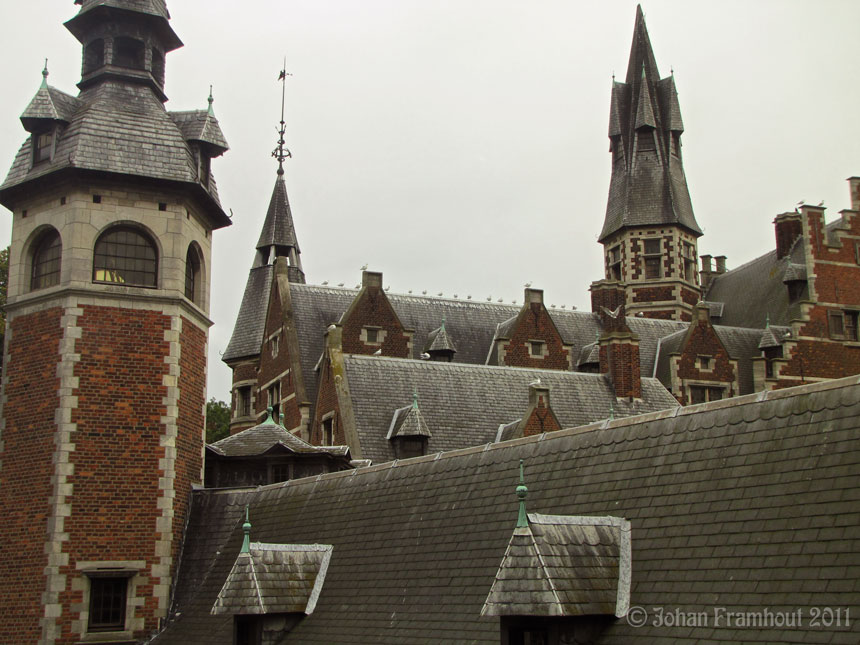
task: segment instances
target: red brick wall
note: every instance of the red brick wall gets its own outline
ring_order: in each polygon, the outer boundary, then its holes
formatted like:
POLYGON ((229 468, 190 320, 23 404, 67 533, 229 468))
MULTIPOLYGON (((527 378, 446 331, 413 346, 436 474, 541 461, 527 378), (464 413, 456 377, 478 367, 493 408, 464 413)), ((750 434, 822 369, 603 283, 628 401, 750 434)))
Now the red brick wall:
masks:
POLYGON ((701 299, 700 293, 686 288, 681 288, 681 300, 685 303, 694 306, 698 303, 701 299))
MULTIPOLYGON (((159 460, 165 452, 158 442, 165 431, 160 419, 167 412, 163 401, 168 389, 161 383, 169 368, 164 360, 170 349, 163 333, 170 328, 170 318, 157 312, 105 307, 83 306, 83 315, 77 320, 83 334, 75 346, 82 359, 76 366, 78 407, 72 414, 72 422, 77 424, 71 461, 74 465, 74 474, 68 478, 73 487, 72 512, 65 525, 70 540, 64 544, 70 555, 69 565, 59 571, 68 575, 66 591, 60 596, 65 609, 58 623, 63 635, 59 643, 74 643, 79 639, 70 632, 73 606, 83 601, 82 592, 71 590, 71 580, 78 575, 74 567, 78 560, 145 560, 148 566, 141 574, 148 575, 149 567, 155 562, 156 522, 162 511, 157 508, 159 467, 159 460)), ((151 585, 138 586, 138 595, 148 599, 134 614, 145 619, 145 629, 137 637, 157 628, 156 604, 151 585)), ((155 585, 160 580, 150 576, 150 582, 155 585)))
POLYGON ((346 445, 345 433, 342 425, 334 378, 334 372, 330 361, 327 357, 323 362, 318 389, 317 400, 311 432, 310 443, 314 445, 322 445, 323 441, 322 430, 322 418, 330 412, 334 411, 333 422, 333 445, 346 445))
MULTIPOLYGON (((677 375, 679 379, 689 379, 699 381, 705 381, 721 386, 726 386, 726 397, 738 395, 731 385, 737 377, 734 365, 709 322, 699 320, 695 325, 679 358, 677 375), (700 370, 698 366, 698 356, 708 356, 713 357, 712 362, 713 370, 700 370)), ((674 393, 682 405, 689 404, 687 393, 684 389, 681 393, 674 393)))
POLYGON ((526 422, 522 436, 531 436, 545 432, 549 432, 562 429, 556 418, 546 406, 543 398, 541 397, 538 406, 532 410, 532 412, 526 422))
POLYGON ((671 286, 656 286, 652 287, 637 287, 633 289, 633 303, 644 303, 664 301, 670 301, 674 300, 673 290, 671 286))
POLYGON ((405 333, 402 325, 381 288, 367 285, 359 294, 343 323, 343 353, 372 355, 380 349, 379 345, 366 344, 360 339, 362 328, 366 326, 377 327, 387 332, 381 346, 382 355, 391 357, 410 358, 409 338, 405 333))
POLYGON ((206 369, 207 365, 206 348, 207 337, 206 333, 186 318, 182 318, 182 331, 180 335, 180 378, 179 419, 177 427, 175 474, 175 493, 173 529, 173 559, 175 568, 183 535, 192 484, 200 484, 203 461, 202 452, 204 443, 205 423, 204 409, 206 398, 206 369))
MULTIPOLYGON (((255 410, 258 414, 264 412, 268 406, 268 397, 266 388, 276 381, 280 383, 280 396, 282 401, 295 392, 294 381, 290 372, 291 360, 285 331, 283 306, 280 297, 277 279, 272 285, 266 324, 264 334, 264 341, 260 357, 259 370, 257 377, 258 394, 256 398, 255 410), (267 339, 280 329, 277 355, 273 357, 271 344, 267 339)), ((284 423, 286 428, 292 429, 298 426, 301 420, 297 397, 293 397, 281 405, 281 411, 285 416, 284 423)))
POLYGON ((37 642, 42 634, 39 621, 42 616, 41 595, 47 585, 43 569, 47 564, 45 537, 49 514, 48 501, 53 492, 52 484, 55 422, 54 413, 58 406, 58 379, 59 343, 63 333, 61 324, 62 308, 53 308, 45 311, 12 318, 6 370, 9 377, 5 392, 7 399, 4 409, 6 425, 2 433, 3 452, 0 458, 0 596, 3 617, 0 623, 0 642, 14 644, 37 642))
MULTIPOLYGON (((789 352, 788 361, 779 371, 779 376, 796 378, 777 381, 776 388, 790 387, 799 384, 808 378, 839 378, 860 373, 860 346, 848 345, 838 341, 816 340, 805 340, 801 339, 789 352)), ((802 327, 801 336, 810 336, 827 339, 829 335, 827 313, 830 308, 817 306, 810 312, 809 321, 802 327)))
POLYGON ((638 343, 631 341, 626 342, 602 343, 599 349, 601 372, 608 371, 617 397, 626 397, 641 398, 641 369, 638 343))
POLYGON ((564 347, 562 339, 543 304, 538 302, 529 303, 527 313, 519 317, 517 325, 512 329, 510 341, 505 344, 504 364, 510 366, 565 370, 570 369, 569 351, 564 347), (542 357, 533 357, 530 353, 530 340, 537 340, 545 343, 548 354, 542 357))

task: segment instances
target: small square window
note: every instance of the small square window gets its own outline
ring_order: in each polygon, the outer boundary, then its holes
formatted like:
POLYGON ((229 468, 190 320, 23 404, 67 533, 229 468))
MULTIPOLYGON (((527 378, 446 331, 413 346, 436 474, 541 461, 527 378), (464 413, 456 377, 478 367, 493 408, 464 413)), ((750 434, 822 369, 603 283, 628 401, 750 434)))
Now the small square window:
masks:
POLYGON ((712 370, 712 357, 708 356, 698 356, 698 369, 703 370, 712 370))
POLYGON ((375 328, 366 328, 366 333, 367 343, 377 343, 379 334, 378 335, 379 330, 375 328))
POLYGON ((333 417, 331 417, 322 421, 322 437, 323 445, 328 446, 333 445, 333 417))
POLYGON ((159 211, 163 211, 162 212, 167 210, 167 204, 165 203, 159 203, 158 206, 159 211))
POLYGON ((530 353, 531 357, 544 357, 544 351, 545 343, 541 341, 529 341, 530 353))
POLYGON ((660 242, 662 241, 658 238, 649 238, 643 240, 644 253, 649 255, 654 254, 661 254, 661 247, 660 242))
POLYGON ((125 627, 126 609, 126 600, 128 584, 128 577, 99 577, 90 577, 90 594, 88 628, 88 632, 123 631, 125 627))
POLYGON ((60 205, 66 205, 67 200, 68 199, 64 196, 60 198, 60 205))
POLYGON ((101 195, 95 194, 92 197, 92 202, 95 204, 99 204, 103 201, 101 195))

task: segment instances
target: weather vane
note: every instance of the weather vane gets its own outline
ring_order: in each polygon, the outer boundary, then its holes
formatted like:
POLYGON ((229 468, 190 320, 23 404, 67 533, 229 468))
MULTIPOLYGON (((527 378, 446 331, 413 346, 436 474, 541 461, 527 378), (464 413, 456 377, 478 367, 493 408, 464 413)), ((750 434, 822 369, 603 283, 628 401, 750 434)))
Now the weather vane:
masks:
POLYGON ((285 58, 283 67, 279 74, 278 81, 282 82, 282 95, 281 118, 280 122, 278 146, 272 153, 272 156, 278 161, 279 165, 278 174, 283 176, 283 163, 287 158, 291 158, 291 153, 285 146, 285 120, 284 116, 285 104, 285 91, 286 77, 293 74, 286 72, 286 58, 285 58))

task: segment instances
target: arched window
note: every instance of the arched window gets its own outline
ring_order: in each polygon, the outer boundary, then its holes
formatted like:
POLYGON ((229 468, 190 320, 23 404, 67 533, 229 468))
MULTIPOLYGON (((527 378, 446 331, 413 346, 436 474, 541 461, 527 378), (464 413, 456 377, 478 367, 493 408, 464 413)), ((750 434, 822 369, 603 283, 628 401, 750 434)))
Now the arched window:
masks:
POLYGON ((185 297, 199 305, 200 303, 200 272, 201 265, 199 253, 192 243, 188 248, 186 259, 185 286, 185 297))
POLYGON ((114 40, 112 65, 135 69, 145 69, 145 47, 143 42, 132 38, 124 37, 119 37, 114 40))
POLYGON ((52 229, 43 234, 38 240, 34 247, 32 262, 32 269, 30 285, 30 290, 36 290, 53 286, 59 283, 60 275, 62 245, 59 233, 52 229))
POLYGON ((137 229, 121 226, 109 230, 100 236, 96 243, 94 251, 93 278, 94 282, 118 283, 131 286, 157 287, 157 270, 158 260, 156 246, 147 235, 137 229))

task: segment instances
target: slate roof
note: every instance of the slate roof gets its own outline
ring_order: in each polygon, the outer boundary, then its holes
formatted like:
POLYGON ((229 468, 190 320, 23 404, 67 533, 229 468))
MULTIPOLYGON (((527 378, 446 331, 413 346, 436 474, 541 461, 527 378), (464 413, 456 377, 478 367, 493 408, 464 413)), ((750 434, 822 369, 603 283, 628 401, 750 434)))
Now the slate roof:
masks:
POLYGON ((332 545, 318 545, 268 544, 256 542, 250 544, 250 551, 240 553, 211 610, 213 615, 300 613, 312 615, 321 592, 332 553, 332 545))
POLYGON ((217 153, 221 154, 230 148, 221 130, 218 120, 207 110, 193 110, 191 111, 174 111, 168 113, 177 125, 186 141, 198 141, 210 144, 217 149, 217 153))
POLYGON ((50 86, 39 88, 36 94, 20 117, 26 129, 32 121, 50 120, 55 121, 61 121, 67 123, 71 121, 75 113, 81 106, 81 102, 76 98, 50 86))
POLYGON ((290 246, 299 249, 285 183, 282 175, 278 175, 275 184, 268 209, 256 248, 261 249, 267 248, 273 245, 282 246, 290 246))
POLYGON ((89 11, 100 6, 106 6, 155 15, 167 19, 171 18, 167 9, 166 0, 76 0, 76 4, 81 4, 79 15, 89 11))
MULTIPOLYGON (((522 305, 495 303, 404 294, 386 294, 405 329, 414 329, 413 358, 418 358, 426 346, 430 335, 444 317, 446 333, 456 344, 455 360, 459 363, 485 364, 499 324, 516 317, 522 305)), ((307 395, 312 403, 316 400, 317 386, 314 370, 324 351, 324 332, 330 324, 337 323, 357 295, 358 290, 317 285, 289 283, 307 395)), ((272 266, 262 266, 251 270, 232 336, 222 360, 229 361, 260 355, 271 286, 272 266)), ((572 346, 573 357, 578 356, 582 347, 593 342, 600 330, 599 317, 588 312, 551 309, 550 314, 564 341, 572 346)), ((640 338, 640 361, 642 374, 649 375, 653 372, 658 339, 678 329, 686 329, 687 323, 628 317, 628 325, 640 338)))
POLYGON ((417 436, 430 437, 432 435, 417 405, 413 405, 395 410, 391 422, 386 438, 389 439, 396 437, 413 437, 417 436))
POLYGON ((456 348, 444 325, 429 333, 424 348, 424 352, 439 351, 456 352, 456 348))
MULTIPOLYGON (((198 183, 197 164, 182 132, 161 102, 148 87, 114 81, 105 81, 82 91, 75 104, 55 91, 51 95, 58 103, 63 103, 63 119, 70 122, 57 138, 54 155, 50 161, 31 166, 31 146, 29 138, 20 148, 5 180, 0 187, 0 193, 53 172, 66 169, 97 171, 194 184, 198 183)), ((222 226, 230 222, 218 205, 218 213, 214 215, 216 222, 222 226)), ((215 204, 219 203, 213 178, 209 193, 215 204)))
POLYGON ((551 515, 528 514, 528 526, 515 528, 504 557, 482 610, 482 616, 545 616, 626 615, 629 601, 630 569, 630 524, 626 520, 610 517, 575 517, 551 515))
POLYGON ((254 491, 196 491, 178 573, 174 612, 159 643, 195 643, 203 633, 210 643, 232 643, 232 619, 209 613, 241 547, 244 506, 249 503, 255 539, 273 543, 333 544, 333 555, 316 611, 297 626, 289 638, 302 643, 499 643, 499 621, 479 617, 517 519, 516 486, 519 460, 524 458, 530 513, 621 517, 631 522, 632 562, 631 605, 713 614, 714 606, 734 611, 803 611, 804 621, 798 628, 715 626, 713 621, 699 629, 661 627, 651 621, 635 629, 623 619, 606 624, 598 643, 677 645, 700 643, 854 643, 860 638, 860 621, 824 628, 809 625, 811 607, 856 607, 860 599, 860 547, 857 537, 860 467, 860 377, 844 379, 725 400, 508 442, 267 486, 254 491))
POLYGON ((207 449, 221 456, 230 457, 242 457, 262 455, 276 447, 281 447, 294 453, 303 454, 330 454, 340 456, 349 454, 348 446, 313 446, 287 431, 284 427, 269 421, 250 428, 207 445, 207 449))
POLYGON ((671 138, 670 131, 678 134, 684 130, 673 76, 660 80, 659 73, 641 7, 638 7, 625 83, 614 82, 612 92, 609 137, 619 136, 622 159, 613 164, 607 208, 599 240, 603 241, 614 233, 625 227, 677 224, 698 235, 702 232, 695 219, 681 158, 671 153, 667 146, 671 138), (656 144, 661 154, 642 154, 638 152, 634 163, 636 129, 645 126, 655 128, 656 144))
POLYGON ((395 459, 395 454, 387 436, 394 411, 409 403, 417 391, 423 418, 432 433, 428 443, 428 453, 462 448, 494 442, 499 426, 523 417, 529 405, 529 383, 538 379, 551 390, 551 406, 562 427, 571 427, 615 416, 628 416, 677 406, 678 402, 656 379, 642 378, 642 401, 617 400, 612 386, 604 375, 573 372, 461 364, 356 355, 345 355, 345 377, 348 384, 363 458, 371 458, 375 463, 395 459))
MULTIPOLYGON (((724 307, 718 322, 723 325, 764 329, 768 320, 774 325, 785 326, 800 316, 800 304, 790 302, 787 288, 784 282, 786 272, 790 265, 805 264, 803 242, 800 238, 792 248, 789 256, 779 259, 775 249, 737 268, 715 277, 707 292, 706 298, 709 303, 723 303, 724 307)), ((794 271, 794 277, 799 279, 798 274, 794 271)))

